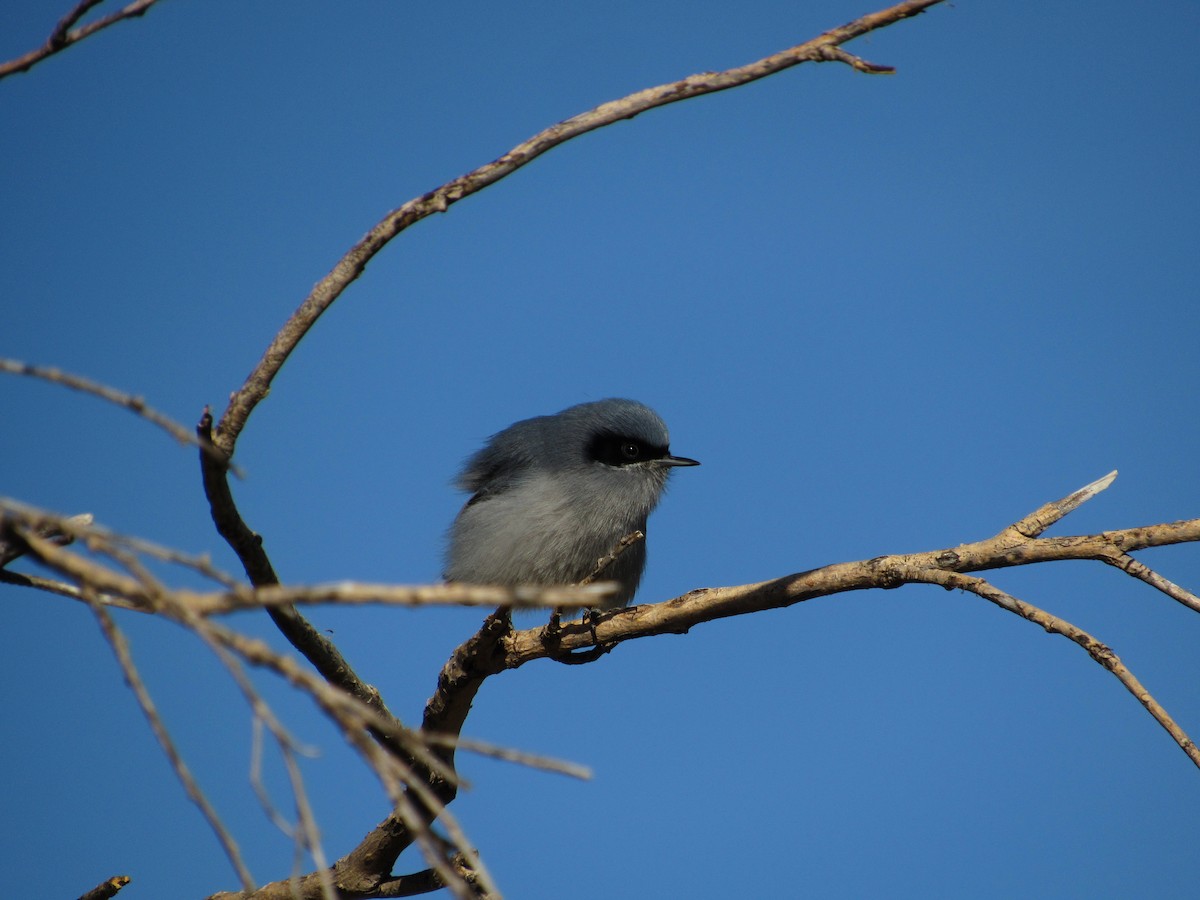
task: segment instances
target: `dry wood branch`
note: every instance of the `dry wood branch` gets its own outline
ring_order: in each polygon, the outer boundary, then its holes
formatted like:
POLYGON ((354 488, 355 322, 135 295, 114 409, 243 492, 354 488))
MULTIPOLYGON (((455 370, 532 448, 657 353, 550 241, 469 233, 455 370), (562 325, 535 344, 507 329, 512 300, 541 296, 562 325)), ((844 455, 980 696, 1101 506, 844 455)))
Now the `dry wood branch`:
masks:
POLYGON ((254 407, 265 398, 275 376, 306 333, 383 247, 409 226, 493 184, 552 149, 576 137, 655 108, 696 97, 735 88, 806 62, 843 61, 866 73, 892 72, 890 67, 876 66, 835 50, 844 43, 922 12, 942 0, 908 0, 831 30, 818 37, 743 66, 720 72, 707 72, 643 90, 604 104, 548 127, 491 162, 409 201, 387 215, 356 244, 315 287, 283 326, 241 388, 233 394, 216 431, 215 443, 230 455, 254 407))
POLYGON ((582 780, 589 780, 593 777, 590 768, 571 762, 517 750, 459 736, 423 732, 424 740, 431 746, 456 747, 473 753, 565 775, 582 780))
POLYGON ((1010 529, 1025 538, 1039 537, 1045 530, 1110 486, 1119 473, 1115 470, 1059 500, 1049 502, 1013 524, 1010 529))
MULTIPOLYGON (((1089 535, 1011 541, 1008 529, 990 539, 943 550, 888 556, 857 562, 835 564, 755 584, 695 590, 666 602, 623 609, 595 624, 595 637, 580 624, 567 624, 558 640, 566 650, 591 647, 595 640, 609 643, 661 634, 683 634, 696 625, 726 617, 789 606, 818 597, 855 590, 896 587, 906 582, 897 573, 907 566, 965 572, 1064 560, 1107 560, 1114 551, 1200 541, 1200 518, 1089 535)), ((538 658, 549 656, 552 648, 544 640, 542 628, 515 631, 506 639, 504 668, 512 668, 538 658)))
MULTIPOLYGON (((115 558, 123 550, 160 561, 184 567, 235 592, 242 588, 231 576, 215 567, 207 554, 190 554, 147 540, 115 532, 95 524, 92 514, 81 514, 67 517, 0 496, 0 528, 6 528, 14 524, 29 526, 35 536, 44 538, 59 546, 65 547, 78 541, 93 549, 97 548, 115 558)), ((28 546, 10 536, 9 541, 4 539, 4 530, 0 531, 0 566, 29 551, 28 546), (5 559, 6 547, 11 559, 5 559)))
POLYGON ((152 590, 135 578, 128 576, 62 548, 52 541, 41 538, 28 524, 12 521, 6 512, 5 517, 6 533, 24 543, 26 553, 43 564, 54 569, 94 595, 85 594, 83 600, 101 605, 98 594, 102 593, 117 596, 141 610, 149 612, 155 611, 152 590))
POLYGON ((580 585, 589 585, 593 583, 627 550, 632 546, 645 539, 645 533, 639 530, 635 530, 622 538, 609 554, 599 559, 594 570, 580 581, 580 585))
POLYGON ((159 0, 136 0, 123 8, 91 23, 77 28, 72 27, 92 8, 101 4, 105 0, 82 0, 61 19, 42 46, 19 57, 0 64, 0 78, 30 69, 34 65, 52 55, 117 22, 142 15, 159 0))

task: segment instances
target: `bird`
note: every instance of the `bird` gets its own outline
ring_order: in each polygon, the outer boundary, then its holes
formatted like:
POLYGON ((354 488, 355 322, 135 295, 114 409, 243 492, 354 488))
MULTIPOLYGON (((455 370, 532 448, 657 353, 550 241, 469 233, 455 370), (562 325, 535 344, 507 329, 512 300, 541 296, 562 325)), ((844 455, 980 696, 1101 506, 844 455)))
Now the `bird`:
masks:
MULTIPOLYGON (((471 495, 449 528, 444 575, 447 581, 506 586, 577 584, 595 574, 601 559, 613 553, 623 538, 636 531, 645 533, 648 516, 660 500, 672 469, 699 465, 698 460, 670 455, 667 424, 651 408, 635 400, 612 398, 574 405, 557 413, 521 420, 495 434, 466 461, 454 484, 471 495)), ((589 605, 594 610, 616 610, 629 604, 638 588, 646 562, 646 540, 637 540, 625 548, 597 577, 618 584, 616 592, 589 605)))

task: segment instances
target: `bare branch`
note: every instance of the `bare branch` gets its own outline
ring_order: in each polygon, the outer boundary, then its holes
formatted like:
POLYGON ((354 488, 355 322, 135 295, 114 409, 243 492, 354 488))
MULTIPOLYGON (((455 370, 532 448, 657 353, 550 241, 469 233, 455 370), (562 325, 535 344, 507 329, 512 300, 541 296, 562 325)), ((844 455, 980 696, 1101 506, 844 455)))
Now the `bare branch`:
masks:
MULTIPOLYGON (((151 594, 147 587, 136 579, 119 573, 101 564, 92 562, 59 546, 52 541, 39 537, 32 528, 24 522, 11 520, 11 513, 5 512, 0 521, 4 523, 6 533, 23 542, 27 553, 42 563, 54 569, 88 590, 115 595, 140 608, 148 611, 153 609, 151 594)), ((91 600, 86 593, 83 599, 91 600)))
POLYGON ((627 550, 636 543, 645 539, 645 533, 639 530, 635 530, 622 538, 609 554, 599 559, 594 570, 578 583, 582 586, 590 585, 627 550))
POLYGON ((296 346, 321 315, 362 272, 373 257, 406 228, 435 213, 445 212, 450 206, 509 175, 551 149, 581 135, 659 107, 700 96, 736 88, 806 62, 843 61, 868 74, 893 70, 830 52, 846 42, 918 14, 942 0, 909 0, 828 31, 816 38, 748 64, 722 72, 707 72, 639 91, 557 123, 522 142, 497 159, 405 203, 387 215, 356 244, 315 287, 276 336, 241 388, 233 394, 216 430, 215 443, 230 455, 251 412, 266 395, 274 378, 296 346))
POLYGON ((582 780, 590 780, 593 776, 590 768, 571 762, 499 746, 486 742, 451 735, 423 732, 424 739, 431 746, 455 747, 474 753, 530 767, 558 773, 582 780))
POLYGON ((42 46, 15 59, 0 64, 0 78, 27 70, 44 59, 117 22, 142 15, 159 0, 136 0, 120 10, 79 28, 71 28, 90 9, 101 4, 105 0, 82 0, 61 19, 42 46))
POLYGON ((245 609, 264 608, 291 604, 308 605, 334 603, 340 605, 456 606, 536 608, 564 605, 588 605, 612 594, 614 589, 607 584, 578 587, 531 586, 507 587, 453 583, 407 586, 344 582, 339 584, 304 587, 274 586, 256 589, 242 587, 228 592, 206 594, 177 592, 178 599, 199 615, 210 616, 245 609))

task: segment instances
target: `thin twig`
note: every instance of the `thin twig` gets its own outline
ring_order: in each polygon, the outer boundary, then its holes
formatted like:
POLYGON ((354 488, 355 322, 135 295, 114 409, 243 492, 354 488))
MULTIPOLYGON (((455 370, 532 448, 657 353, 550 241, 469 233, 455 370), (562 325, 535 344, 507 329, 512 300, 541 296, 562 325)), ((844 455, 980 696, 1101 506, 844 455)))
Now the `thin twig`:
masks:
MULTIPOLYGON (((285 657, 274 654, 263 642, 247 638, 221 626, 193 617, 191 623, 204 638, 221 642, 252 664, 270 668, 293 684, 306 690, 328 716, 340 726, 347 741, 358 750, 382 781, 410 833, 416 835, 428 860, 435 866, 447 887, 465 898, 469 896, 453 869, 440 863, 435 846, 427 834, 429 820, 440 819, 449 832, 457 850, 466 855, 478 877, 487 881, 486 869, 454 818, 430 788, 423 783, 429 772, 437 772, 443 783, 458 782, 453 772, 423 745, 423 736, 383 721, 375 710, 359 702, 285 657), (383 745, 367 737, 367 733, 382 732, 385 727, 388 747, 394 746, 397 729, 404 732, 403 753, 385 750, 383 745), (412 760, 422 768, 416 773, 407 760, 412 760), (408 795, 410 790, 422 806, 415 805, 408 795)), ((323 885, 329 874, 320 864, 318 870, 310 875, 323 885)), ((256 711, 270 727, 269 711, 256 707, 256 711)), ((307 806, 303 793, 294 785, 297 802, 307 806)), ((258 696, 249 688, 248 696, 258 696)))
POLYGON ((593 774, 590 768, 572 762, 518 750, 455 735, 445 735, 423 732, 424 739, 432 746, 454 746, 462 750, 534 768, 558 773, 582 780, 590 780, 593 774))
POLYGON ((136 0, 120 10, 79 28, 71 28, 87 11, 103 2, 103 0, 81 0, 78 4, 61 19, 42 46, 8 62, 0 63, 0 78, 30 69, 34 65, 52 55, 117 22, 142 15, 159 0, 136 0))
MULTIPOLYGON (((67 546, 77 538, 75 529, 91 525, 93 521, 92 514, 77 514, 64 519, 43 520, 34 526, 34 532, 39 536, 60 546, 67 546)), ((4 520, 0 518, 0 570, 27 552, 27 546, 23 541, 6 539, 3 529, 4 520)), ((6 506, 4 499, 0 497, 0 511, 6 506)))
MULTIPOLYGON (((0 570, 0 582, 40 590, 86 603, 82 591, 76 586, 62 582, 37 576, 0 570)), ((102 605, 142 612, 147 611, 141 606, 109 594, 98 593, 94 595, 96 602, 102 605)))
POLYGON ((0 372, 37 378, 100 398, 130 411, 163 430, 185 446, 197 446, 212 457, 215 464, 228 468, 241 478, 241 470, 230 463, 228 455, 203 445, 191 430, 149 406, 142 397, 129 394, 87 378, 66 372, 54 367, 37 366, 12 359, 0 357, 0 372))
POLYGON ((1171 736, 1196 766, 1200 768, 1200 750, 1183 730, 1123 663, 1111 648, 1078 627, 1027 602, 1018 599, 980 578, 959 573, 909 567, 904 567, 898 572, 908 582, 924 582, 969 591, 995 604, 1008 611, 1040 626, 1049 632, 1065 636, 1087 651, 1092 658, 1116 677, 1150 714, 1171 736))
POLYGON ((590 585, 598 578, 627 550, 635 544, 645 539, 645 533, 639 530, 635 530, 621 538, 609 554, 599 559, 593 571, 579 582, 580 586, 590 585))
MULTIPOLYGON (((305 850, 312 856, 325 900, 336 900, 336 894, 319 838, 319 834, 296 759, 296 742, 283 726, 247 676, 241 664, 217 635, 214 626, 185 611, 183 615, 184 620, 206 644, 231 675, 253 713, 256 728, 267 727, 279 748, 285 766, 297 812, 297 827, 281 829, 295 840, 297 851, 297 872, 305 850)), ((275 811, 263 789, 259 794, 260 800, 264 800, 269 813, 275 811)), ((346 727, 340 718, 334 716, 334 720, 346 727)), ((324 682, 320 682, 322 689, 328 687, 324 682)), ((356 723, 348 727, 358 727, 356 723)))
POLYGON ((117 659, 125 678, 162 749, 189 798, 200 810, 235 870, 244 890, 253 891, 255 886, 253 879, 242 858, 238 846, 192 775, 170 736, 134 663, 123 633, 119 630, 107 609, 99 603, 92 603, 91 607, 117 659))
POLYGON ((1110 558, 1105 556, 1104 560, 1132 576, 1152 586, 1196 612, 1200 612, 1200 597, 1160 575, 1149 567, 1125 553, 1118 553, 1110 558))

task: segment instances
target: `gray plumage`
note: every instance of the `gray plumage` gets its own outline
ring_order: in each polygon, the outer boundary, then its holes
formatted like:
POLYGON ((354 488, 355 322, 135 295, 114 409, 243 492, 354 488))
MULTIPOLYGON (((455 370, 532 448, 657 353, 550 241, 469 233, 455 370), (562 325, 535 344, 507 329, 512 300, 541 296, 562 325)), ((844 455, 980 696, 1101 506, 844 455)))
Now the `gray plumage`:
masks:
MULTIPOLYGON (((609 399, 576 405, 556 414, 521 420, 491 437, 485 446, 468 460, 455 485, 473 493, 450 528, 445 577, 453 581, 511 586, 521 584, 574 584, 593 573, 599 560, 612 552, 622 537, 638 529, 645 532, 647 517, 659 501, 672 467, 699 465, 695 460, 670 455, 668 427, 652 409, 631 399, 609 399)), ((644 539, 630 546, 598 577, 620 583, 620 591, 600 604, 600 609, 628 605, 638 587, 647 558, 644 539)))

